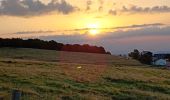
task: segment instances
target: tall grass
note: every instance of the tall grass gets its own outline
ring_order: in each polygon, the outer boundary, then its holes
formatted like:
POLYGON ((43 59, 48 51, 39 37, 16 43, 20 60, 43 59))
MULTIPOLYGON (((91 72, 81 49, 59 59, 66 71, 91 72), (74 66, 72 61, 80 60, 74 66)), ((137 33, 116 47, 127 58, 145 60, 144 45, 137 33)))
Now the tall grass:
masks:
POLYGON ((22 49, 0 48, 0 98, 3 97, 10 99, 11 95, 11 91, 15 89, 22 91, 22 100, 128 100, 170 100, 170 71, 166 69, 158 68, 154 68, 153 66, 149 66, 143 65, 136 61, 123 58, 115 56, 96 54, 75 53, 61 52, 46 50, 22 49))

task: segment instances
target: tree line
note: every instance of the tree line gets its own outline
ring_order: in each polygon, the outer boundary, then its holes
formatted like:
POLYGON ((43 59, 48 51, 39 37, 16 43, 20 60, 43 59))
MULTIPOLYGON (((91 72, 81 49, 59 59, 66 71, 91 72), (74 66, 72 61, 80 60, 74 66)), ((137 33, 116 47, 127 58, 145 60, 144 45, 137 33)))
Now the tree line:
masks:
POLYGON ((148 65, 152 64, 152 61, 153 53, 149 51, 138 52, 140 51, 136 49, 134 49, 134 51, 129 53, 129 57, 133 57, 132 58, 137 60, 144 64, 148 64, 148 65))
POLYGON ((86 44, 82 45, 78 44, 67 44, 59 43, 53 40, 49 41, 46 41, 38 39, 29 39, 25 40, 20 38, 4 39, 0 38, 0 47, 8 47, 23 48, 29 48, 42 49, 51 50, 64 51, 79 52, 94 53, 107 54, 111 54, 110 52, 106 52, 104 48, 103 47, 93 46, 86 44))

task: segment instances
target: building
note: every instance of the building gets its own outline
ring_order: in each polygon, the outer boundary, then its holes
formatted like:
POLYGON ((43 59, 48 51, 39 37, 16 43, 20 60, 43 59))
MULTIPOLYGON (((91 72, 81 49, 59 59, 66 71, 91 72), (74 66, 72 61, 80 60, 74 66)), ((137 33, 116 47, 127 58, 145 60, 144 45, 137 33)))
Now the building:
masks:
POLYGON ((159 66, 166 66, 167 64, 167 60, 165 59, 157 59, 159 60, 155 60, 153 63, 154 65, 159 66))
POLYGON ((153 59, 153 65, 161 66, 165 66, 170 67, 170 61, 167 59, 170 59, 170 54, 166 53, 168 54, 154 54, 153 59))
POLYGON ((167 62, 166 66, 169 67, 170 67, 170 61, 167 61, 167 62))

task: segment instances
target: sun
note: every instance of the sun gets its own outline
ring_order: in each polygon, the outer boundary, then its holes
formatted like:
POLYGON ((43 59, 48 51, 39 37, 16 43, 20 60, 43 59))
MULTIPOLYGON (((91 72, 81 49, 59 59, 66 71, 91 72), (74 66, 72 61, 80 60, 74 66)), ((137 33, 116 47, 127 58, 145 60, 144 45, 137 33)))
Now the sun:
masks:
POLYGON ((91 29, 90 31, 89 29, 89 33, 92 35, 95 35, 99 33, 99 31, 95 29, 91 29))
POLYGON ((99 33, 99 24, 93 24, 95 23, 91 24, 88 24, 87 26, 89 34, 94 35, 100 34, 99 33))

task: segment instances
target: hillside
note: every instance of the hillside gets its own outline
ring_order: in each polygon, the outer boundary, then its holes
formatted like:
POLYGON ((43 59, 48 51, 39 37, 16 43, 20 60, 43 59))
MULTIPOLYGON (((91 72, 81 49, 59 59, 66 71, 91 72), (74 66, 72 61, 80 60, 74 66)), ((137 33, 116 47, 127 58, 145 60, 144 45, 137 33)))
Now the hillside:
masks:
POLYGON ((149 66, 143 65, 136 61, 115 56, 102 54, 82 53, 68 52, 48 50, 32 49, 28 49, 4 48, 0 48, 0 97, 3 97, 8 100, 10 97, 12 89, 17 89, 22 91, 22 100, 56 100, 116 100, 129 99, 134 100, 138 99, 145 100, 165 100, 170 99, 170 71, 166 69, 160 68, 156 68, 149 66))

